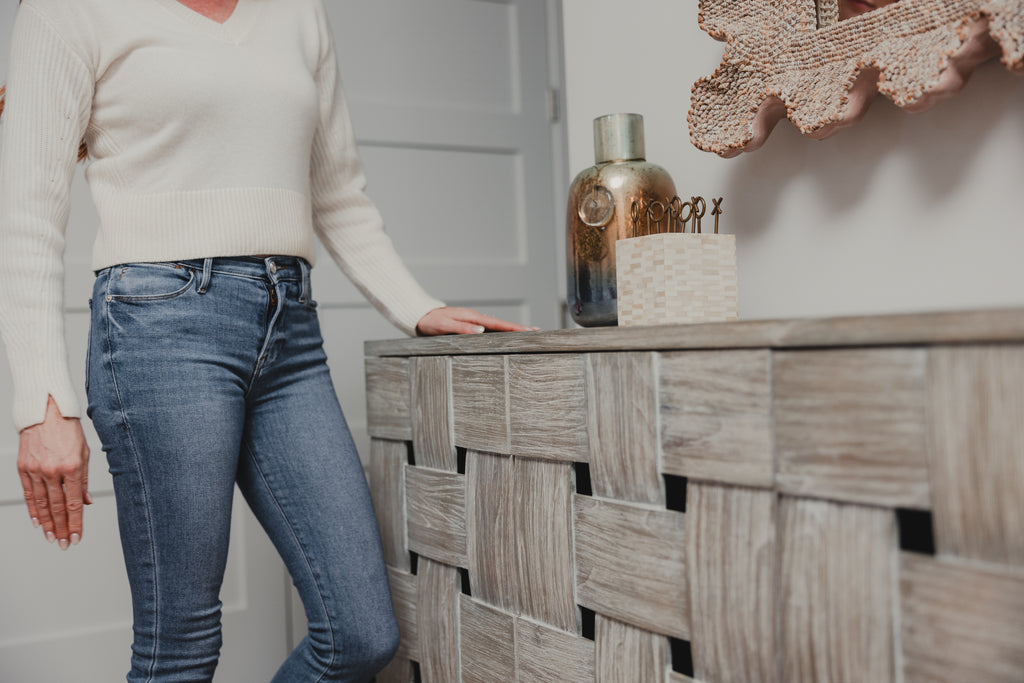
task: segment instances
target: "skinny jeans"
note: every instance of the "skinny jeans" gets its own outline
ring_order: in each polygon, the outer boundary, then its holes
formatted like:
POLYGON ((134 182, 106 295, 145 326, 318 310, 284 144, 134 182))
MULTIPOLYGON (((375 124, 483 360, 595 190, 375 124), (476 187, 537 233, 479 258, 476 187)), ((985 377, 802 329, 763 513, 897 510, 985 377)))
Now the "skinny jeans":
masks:
POLYGON ((308 635, 281 665, 272 682, 367 681, 390 660, 399 642, 380 541, 365 476, 330 379, 305 260, 291 257, 244 257, 118 265, 98 271, 93 291, 87 376, 88 412, 101 439, 113 479, 121 540, 132 596, 134 617, 130 683, 211 682, 221 647, 221 590, 227 556, 233 491, 236 484, 283 559, 302 600, 308 622, 308 635))

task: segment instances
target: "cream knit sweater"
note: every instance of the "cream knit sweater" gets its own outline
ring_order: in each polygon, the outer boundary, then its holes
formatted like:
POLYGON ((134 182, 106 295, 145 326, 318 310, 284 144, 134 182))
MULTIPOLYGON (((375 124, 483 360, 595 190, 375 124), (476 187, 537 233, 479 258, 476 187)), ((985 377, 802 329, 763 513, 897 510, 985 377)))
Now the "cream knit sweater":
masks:
POLYGON ((295 255, 313 261, 316 235, 356 287, 396 326, 411 335, 420 317, 443 303, 426 295, 400 261, 375 208, 364 193, 365 181, 339 80, 335 53, 322 0, 240 0, 230 20, 221 25, 172 0, 25 0, 15 22, 0 146, 0 266, 4 295, 0 300, 0 323, 14 377, 14 421, 19 429, 42 421, 49 394, 65 416, 81 416, 68 368, 62 309, 64 233, 69 211, 69 192, 79 141, 86 140, 91 158, 86 173, 100 220, 93 256, 95 270, 118 263, 261 254, 295 255))

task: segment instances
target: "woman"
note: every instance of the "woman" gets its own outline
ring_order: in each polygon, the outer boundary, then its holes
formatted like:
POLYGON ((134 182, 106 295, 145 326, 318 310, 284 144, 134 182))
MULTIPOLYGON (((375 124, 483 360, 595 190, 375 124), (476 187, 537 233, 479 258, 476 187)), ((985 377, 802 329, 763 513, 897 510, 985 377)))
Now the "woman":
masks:
POLYGON ((0 301, 0 319, 14 378, 15 422, 20 431, 18 467, 31 519, 64 550, 82 538, 82 506, 88 503, 88 453, 67 365, 62 322, 62 254, 71 180, 81 141, 92 160, 86 172, 99 215, 87 376, 88 410, 108 456, 133 602, 135 636, 129 681, 210 681, 221 643, 219 592, 226 560, 232 493, 236 483, 281 554, 304 602, 310 633, 284 663, 273 681, 366 681, 390 659, 398 640, 373 512, 360 464, 330 383, 308 279, 317 236, 344 271, 384 315, 407 334, 436 334, 528 329, 465 309, 448 308, 425 293, 402 266, 366 194, 322 0, 24 0, 13 35, 0 172, 0 267, 9 291, 0 301))

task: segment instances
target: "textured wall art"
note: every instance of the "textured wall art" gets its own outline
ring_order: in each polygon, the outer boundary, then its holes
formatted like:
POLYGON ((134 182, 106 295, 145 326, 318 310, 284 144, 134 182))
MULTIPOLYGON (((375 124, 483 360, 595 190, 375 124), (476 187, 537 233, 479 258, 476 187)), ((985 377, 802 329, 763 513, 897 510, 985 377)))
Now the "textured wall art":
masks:
POLYGON ((904 0, 840 21, 840 1, 825 0, 699 0, 699 26, 716 39, 727 43, 721 67, 694 84, 688 121, 693 145, 728 158, 761 147, 778 121, 787 116, 802 134, 821 139, 860 120, 879 91, 907 111, 921 111, 959 91, 978 64, 998 56, 1010 71, 1024 74, 1024 0, 904 0))

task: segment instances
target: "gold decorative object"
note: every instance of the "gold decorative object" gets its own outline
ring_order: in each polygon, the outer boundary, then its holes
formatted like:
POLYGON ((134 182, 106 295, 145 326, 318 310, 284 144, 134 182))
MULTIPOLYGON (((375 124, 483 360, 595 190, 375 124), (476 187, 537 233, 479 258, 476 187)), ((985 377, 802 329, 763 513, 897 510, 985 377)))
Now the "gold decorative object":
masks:
POLYGON ((688 120, 693 145, 728 158, 761 147, 780 118, 788 117, 802 134, 821 139, 859 121, 878 91, 907 111, 921 111, 959 91, 977 65, 998 55, 1009 70, 1024 74, 1024 3, 1019 0, 904 0, 840 22, 837 0, 699 0, 699 24, 713 38, 727 42, 724 58, 717 72, 694 83, 688 120))
POLYGON ((643 117, 638 114, 615 114, 596 118, 594 124, 595 164, 579 173, 570 187, 567 217, 567 304, 574 321, 585 327, 615 325, 617 312, 616 295, 616 242, 633 236, 642 217, 647 230, 654 228, 661 232, 663 221, 669 229, 677 222, 682 206, 671 177, 664 168, 646 161, 643 117))

